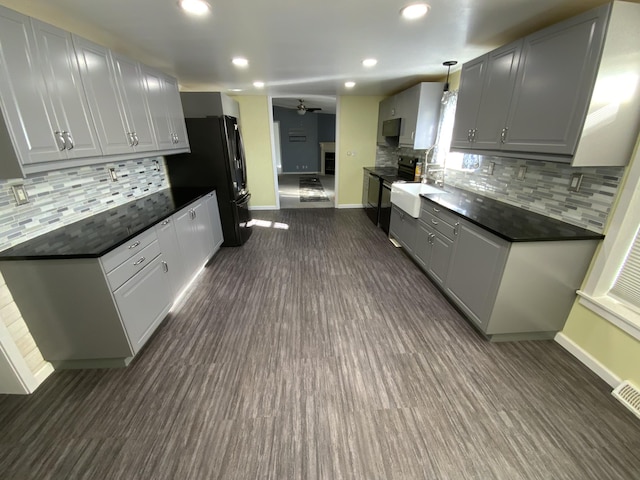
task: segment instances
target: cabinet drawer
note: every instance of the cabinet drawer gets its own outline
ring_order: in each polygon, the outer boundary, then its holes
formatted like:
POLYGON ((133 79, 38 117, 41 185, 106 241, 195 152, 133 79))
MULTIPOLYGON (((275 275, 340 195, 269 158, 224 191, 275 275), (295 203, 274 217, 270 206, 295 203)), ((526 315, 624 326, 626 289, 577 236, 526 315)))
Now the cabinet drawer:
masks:
POLYGON ((110 272, 124 262, 138 253, 157 239, 154 229, 149 229, 108 253, 101 258, 101 261, 106 273, 110 272))
POLYGON ((451 225, 455 225, 459 221, 459 217, 449 212, 444 208, 437 205, 429 200, 423 199, 421 206, 421 218, 423 217, 423 213, 427 213, 451 225))
MULTIPOLYGON (((420 220, 428 225, 433 229, 439 232, 448 238, 453 240, 455 235, 455 227, 443 219, 435 216, 428 212, 423 210, 421 213, 420 220)), ((452 221, 448 217, 447 220, 452 221)))
POLYGON ((109 273, 107 274, 107 278, 113 292, 114 291, 152 261, 156 257, 160 254, 160 248, 158 240, 154 240, 151 244, 139 251, 109 273))

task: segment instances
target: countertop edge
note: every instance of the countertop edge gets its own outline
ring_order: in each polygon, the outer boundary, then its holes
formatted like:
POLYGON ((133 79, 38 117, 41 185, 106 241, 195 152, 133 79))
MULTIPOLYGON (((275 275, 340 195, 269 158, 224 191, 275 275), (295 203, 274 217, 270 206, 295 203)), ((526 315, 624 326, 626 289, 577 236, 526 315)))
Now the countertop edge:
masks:
MULTIPOLYGON (((198 194, 190 200, 183 204, 178 208, 165 215, 164 214, 152 223, 136 231, 127 237, 118 241, 106 249, 100 252, 94 253, 59 255, 23 255, 2 257, 2 252, 0 252, 0 262, 7 261, 42 260, 63 260, 99 258, 114 250, 128 241, 153 227, 189 205, 216 190, 213 186, 205 192, 198 194)), ((157 193, 166 190, 172 190, 168 188, 153 193, 157 193)), ((145 197, 137 197, 140 199, 145 197)))
MULTIPOLYGON (((472 218, 466 216, 436 201, 429 196, 432 194, 419 194, 420 197, 435 203, 449 212, 503 239, 512 243, 540 242, 563 241, 572 241, 591 240, 596 241, 604 239, 605 235, 593 232, 593 235, 579 235, 571 237, 559 237, 555 236, 551 237, 523 238, 514 238, 493 229, 472 218)), ((568 223, 564 222, 577 228, 583 228, 568 223)), ((512 205, 505 204, 515 208, 520 208, 512 205)), ((528 212, 528 210, 522 209, 528 212)))

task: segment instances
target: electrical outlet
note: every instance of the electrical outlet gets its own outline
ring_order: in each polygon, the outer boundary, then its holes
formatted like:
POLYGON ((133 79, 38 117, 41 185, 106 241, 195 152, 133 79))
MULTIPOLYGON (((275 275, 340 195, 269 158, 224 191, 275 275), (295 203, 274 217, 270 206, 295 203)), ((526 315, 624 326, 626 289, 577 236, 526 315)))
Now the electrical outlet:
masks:
POLYGON ((519 168, 516 179, 519 181, 523 181, 525 178, 527 167, 523 165, 519 168))
POLYGON ((154 159, 153 162, 153 167, 154 171, 158 172, 160 171, 160 167, 159 163, 157 159, 154 159))
POLYGON ((568 190, 574 192, 578 192, 580 188, 582 182, 583 176, 583 174, 579 173, 574 173, 571 178, 570 183, 568 190))
POLYGON ((488 166, 487 173, 489 175, 493 175, 495 166, 495 162, 490 162, 488 166))
POLYGON ((16 205, 22 205, 30 202, 25 188, 23 184, 19 184, 12 186, 13 193, 16 201, 16 205))
POLYGON ((110 178, 112 182, 116 182, 118 179, 117 174, 115 168, 114 169, 113 167, 108 169, 110 178))

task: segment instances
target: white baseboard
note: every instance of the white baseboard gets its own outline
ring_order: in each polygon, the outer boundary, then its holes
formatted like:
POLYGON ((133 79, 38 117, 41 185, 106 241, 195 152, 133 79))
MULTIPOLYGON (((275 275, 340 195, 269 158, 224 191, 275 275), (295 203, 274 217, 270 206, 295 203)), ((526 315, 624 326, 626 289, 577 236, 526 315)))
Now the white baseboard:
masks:
POLYGON ((362 204, 341 204, 336 207, 336 208, 341 209, 349 209, 360 208, 364 208, 364 205, 362 204))
POLYGON ((278 210, 279 208, 275 205, 270 206, 266 205, 268 206, 253 206, 249 207, 250 212, 251 211, 266 210, 278 210))
MULTIPOLYGON (((47 362, 39 371, 34 374, 34 377, 36 381, 38 386, 55 371, 51 363, 47 362)), ((35 387, 31 392, 35 391, 35 387)))
POLYGON ((570 353, 607 383, 613 388, 617 387, 621 382, 623 380, 612 372, 585 350, 574 342, 567 336, 560 332, 555 337, 555 341, 561 345, 566 350, 570 353))

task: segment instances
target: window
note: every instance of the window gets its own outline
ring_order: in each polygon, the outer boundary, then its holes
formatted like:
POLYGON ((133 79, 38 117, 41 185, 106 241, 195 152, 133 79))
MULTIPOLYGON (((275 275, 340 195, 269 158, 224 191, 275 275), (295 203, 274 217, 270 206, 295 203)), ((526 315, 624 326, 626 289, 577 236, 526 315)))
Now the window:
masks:
POLYGON ((621 191, 616 209, 609 223, 605 238, 592 264, 592 268, 582 289, 577 293, 581 296, 580 303, 597 313, 640 341, 640 142, 639 142, 621 191))

